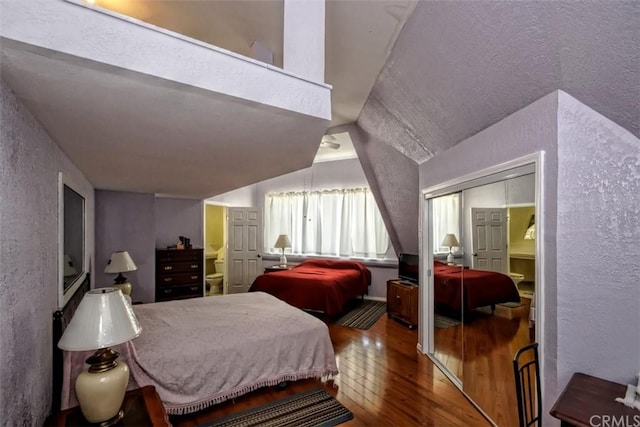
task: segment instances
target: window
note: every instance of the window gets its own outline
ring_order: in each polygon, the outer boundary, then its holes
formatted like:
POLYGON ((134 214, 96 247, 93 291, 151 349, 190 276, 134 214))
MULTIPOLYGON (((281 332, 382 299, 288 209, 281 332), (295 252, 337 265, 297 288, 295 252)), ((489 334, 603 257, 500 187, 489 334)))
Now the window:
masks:
MULTIPOLYGON (((440 245, 447 234, 454 234, 460 243, 461 234, 460 225, 460 193, 451 194, 439 197, 433 199, 433 216, 434 220, 433 227, 433 247, 435 253, 449 253, 449 247, 440 245)), ((457 252, 461 249, 457 247, 457 252)))
POLYGON ((276 241, 279 234, 288 234, 292 247, 286 253, 302 255, 313 255, 366 258, 384 258, 389 247, 390 241, 383 221, 372 194, 369 189, 346 189, 321 191, 268 194, 265 197, 265 227, 264 231, 266 252, 278 253, 280 250, 271 247, 276 241))

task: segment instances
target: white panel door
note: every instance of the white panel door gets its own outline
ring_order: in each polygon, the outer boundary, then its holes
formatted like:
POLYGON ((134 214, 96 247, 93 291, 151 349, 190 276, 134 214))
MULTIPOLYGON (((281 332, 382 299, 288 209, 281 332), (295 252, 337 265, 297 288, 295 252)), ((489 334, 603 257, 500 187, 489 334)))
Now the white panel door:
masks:
POLYGON ((247 292, 256 277, 263 272, 260 252, 262 248, 260 226, 260 214, 257 208, 242 208, 234 207, 228 209, 228 227, 227 272, 227 293, 236 293, 247 292))
POLYGON ((494 271, 508 274, 507 229, 507 208, 472 208, 472 223, 473 263, 472 267, 476 269, 494 271))

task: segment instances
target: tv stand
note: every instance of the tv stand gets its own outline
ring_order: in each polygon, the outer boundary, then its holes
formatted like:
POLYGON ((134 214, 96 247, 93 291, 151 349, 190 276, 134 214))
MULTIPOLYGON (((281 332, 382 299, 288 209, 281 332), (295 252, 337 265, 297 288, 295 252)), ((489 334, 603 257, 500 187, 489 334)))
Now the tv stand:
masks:
POLYGON ((406 324, 411 329, 418 326, 418 291, 419 287, 414 284, 408 284, 402 283, 407 281, 397 279, 387 281, 387 313, 389 318, 394 318, 401 321, 406 324))

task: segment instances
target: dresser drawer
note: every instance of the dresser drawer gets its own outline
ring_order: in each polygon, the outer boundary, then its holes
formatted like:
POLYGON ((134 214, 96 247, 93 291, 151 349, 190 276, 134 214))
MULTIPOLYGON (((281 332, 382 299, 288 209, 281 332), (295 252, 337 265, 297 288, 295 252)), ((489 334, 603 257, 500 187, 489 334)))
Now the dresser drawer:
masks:
POLYGON ((169 300, 190 298, 203 296, 203 285, 199 284, 191 284, 193 285, 170 286, 166 286, 158 287, 156 291, 156 301, 164 301, 169 300))
POLYGON ((164 301, 197 297, 202 297, 204 294, 204 270, 203 249, 197 249, 172 250, 160 249, 156 250, 156 301, 164 301))
POLYGON ((184 262, 166 263, 160 263, 158 266, 158 273, 174 273, 194 271, 200 271, 202 264, 201 260, 195 261, 184 262))
POLYGON ((192 273, 166 274, 159 275, 157 278, 157 282, 158 286, 171 285, 189 284, 197 282, 202 282, 202 276, 199 270, 192 273))
POLYGON ((182 250, 157 250, 156 253, 157 263, 171 263, 182 262, 197 261, 202 262, 203 254, 203 249, 186 249, 182 250))

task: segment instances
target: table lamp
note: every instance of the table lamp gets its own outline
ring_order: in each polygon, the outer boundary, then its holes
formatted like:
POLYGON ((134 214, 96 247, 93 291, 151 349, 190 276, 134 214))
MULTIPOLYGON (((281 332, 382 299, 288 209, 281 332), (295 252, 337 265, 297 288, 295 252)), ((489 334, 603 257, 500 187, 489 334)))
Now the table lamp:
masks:
POLYGON ((291 247, 291 243, 287 234, 282 234, 280 235, 279 235, 275 244, 274 245, 275 248, 281 248, 282 250, 282 254, 280 260, 280 264, 282 265, 286 265, 287 261, 286 257, 284 253, 285 248, 289 248, 291 247))
POLYGON ((85 361, 91 366, 77 377, 75 386, 76 394, 81 410, 86 420, 92 423, 103 423, 103 425, 112 425, 119 421, 124 415, 121 408, 129 379, 129 369, 126 363, 116 361, 118 353, 108 348, 129 341, 139 336, 142 330, 130 304, 126 302, 125 297, 119 288, 102 288, 90 291, 84 296, 72 319, 58 343, 59 348, 69 351, 77 351, 98 350, 85 361))
POLYGON ((130 256, 127 251, 118 251, 113 253, 104 270, 105 273, 118 273, 118 274, 112 287, 120 288, 125 295, 131 295, 132 287, 131 283, 121 274, 124 272, 129 272, 137 270, 137 267, 130 256))
POLYGON ((449 247, 449 253, 447 257, 447 264, 452 265, 454 264, 454 258, 451 247, 458 247, 459 243, 455 235, 456 234, 446 234, 441 243, 441 246, 449 247))

